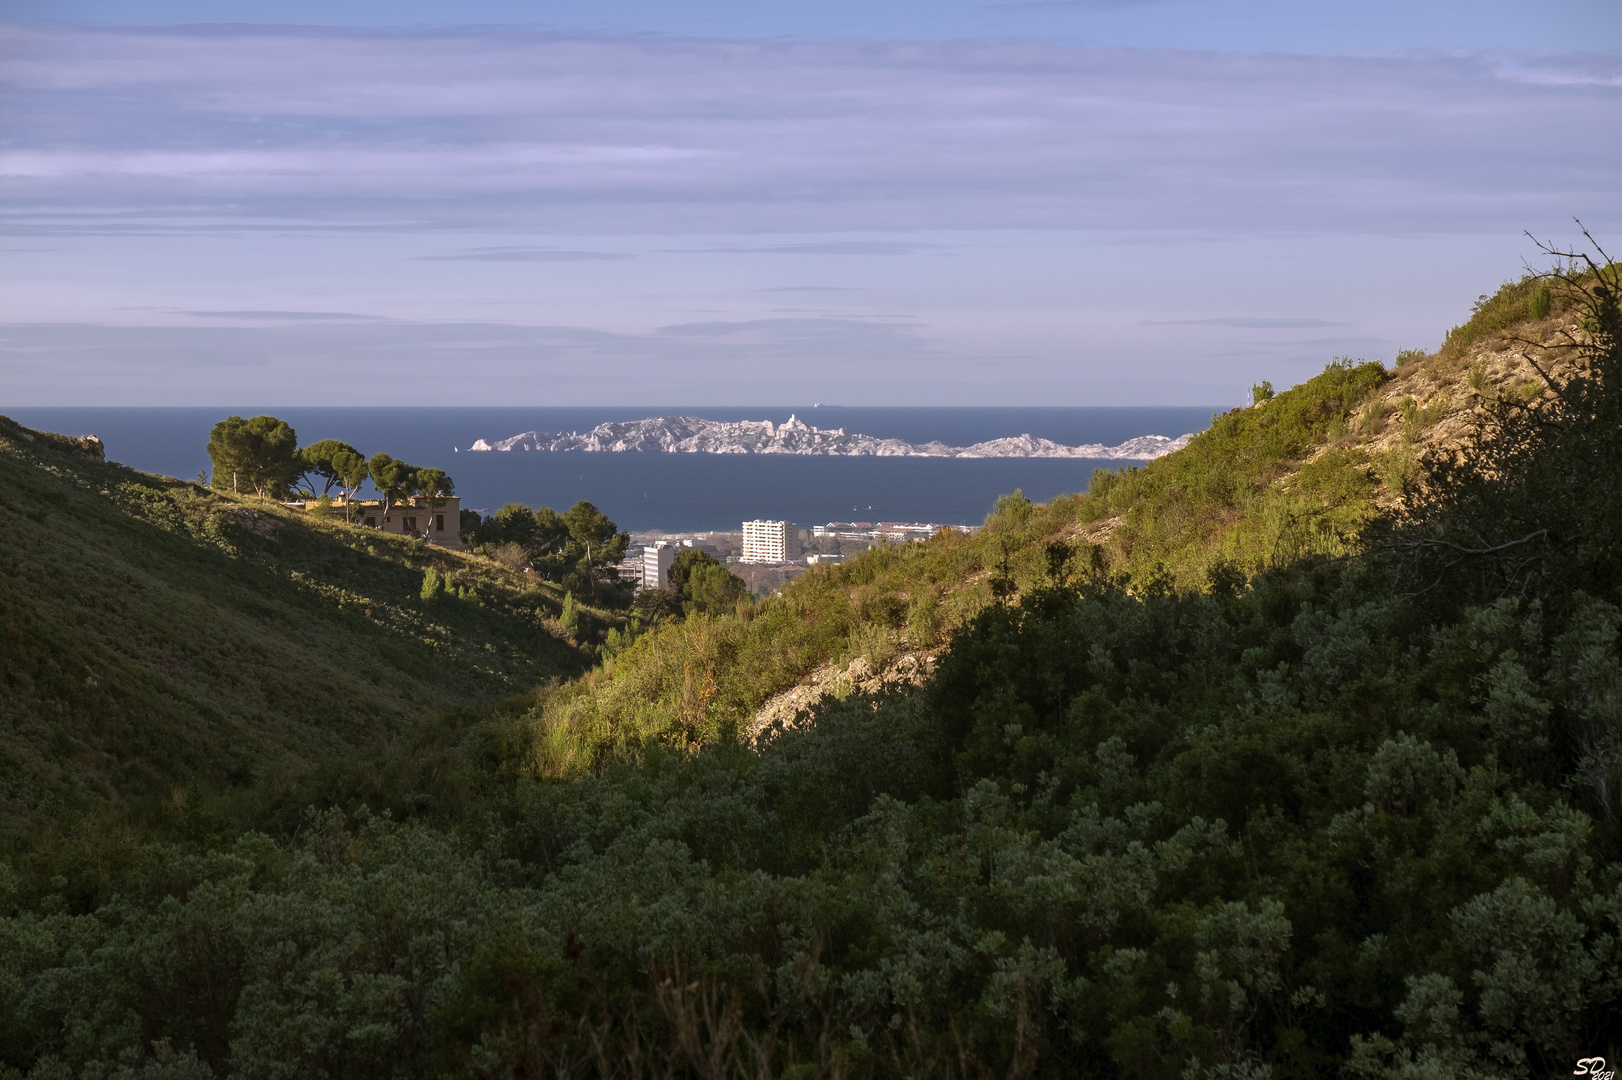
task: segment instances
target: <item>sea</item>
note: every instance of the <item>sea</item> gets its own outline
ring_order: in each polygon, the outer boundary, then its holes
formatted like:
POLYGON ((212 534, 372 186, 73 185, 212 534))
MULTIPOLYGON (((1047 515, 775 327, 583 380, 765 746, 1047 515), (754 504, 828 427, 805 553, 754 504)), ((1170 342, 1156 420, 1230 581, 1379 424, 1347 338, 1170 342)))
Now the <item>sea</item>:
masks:
POLYGON ((1022 433, 1070 445, 1089 443, 1114 445, 1144 434, 1175 436, 1204 430, 1221 407, 846 407, 816 404, 797 407, 385 407, 350 406, 292 407, 4 408, 5 413, 30 428, 102 438, 109 458, 148 473, 190 479, 209 468, 206 446, 211 425, 228 415, 272 414, 294 426, 301 446, 331 437, 350 443, 367 455, 381 451, 416 465, 444 469, 453 479, 463 507, 491 513, 508 502, 565 509, 584 499, 596 505, 624 530, 638 533, 736 531, 745 519, 787 520, 805 526, 835 521, 891 521, 978 525, 1001 495, 1019 490, 1035 502, 1086 490, 1094 468, 1129 468, 1134 462, 1084 459, 961 459, 657 453, 469 452, 471 444, 531 431, 584 432, 602 422, 682 415, 725 421, 797 418, 813 426, 918 443, 934 440, 959 446, 1022 433))

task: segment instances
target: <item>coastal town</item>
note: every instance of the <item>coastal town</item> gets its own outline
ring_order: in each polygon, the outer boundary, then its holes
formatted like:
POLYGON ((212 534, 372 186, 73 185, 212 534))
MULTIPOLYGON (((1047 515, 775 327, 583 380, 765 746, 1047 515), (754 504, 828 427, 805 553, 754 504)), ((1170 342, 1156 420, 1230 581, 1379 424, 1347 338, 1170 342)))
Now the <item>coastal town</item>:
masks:
POLYGON ((677 534, 635 533, 617 572, 620 579, 640 590, 664 585, 677 556, 685 549, 697 549, 722 563, 757 592, 773 590, 812 566, 839 563, 873 546, 925 540, 945 529, 972 534, 976 526, 910 522, 831 522, 804 528, 792 522, 759 519, 743 522, 739 531, 677 534))
MULTIPOLYGON (((756 519, 742 522, 738 531, 679 533, 644 531, 632 533, 622 560, 611 569, 614 577, 639 592, 665 585, 677 557, 685 550, 698 550, 723 565, 757 594, 772 593, 810 567, 840 563, 873 546, 923 541, 945 530, 972 534, 977 526, 895 521, 838 521, 806 527, 784 520, 756 519)), ((393 500, 356 499, 344 494, 285 501, 283 505, 322 517, 334 517, 396 535, 415 536, 433 545, 458 550, 469 550, 469 541, 462 531, 490 520, 487 511, 468 511, 465 522, 459 496, 404 495, 393 500)))

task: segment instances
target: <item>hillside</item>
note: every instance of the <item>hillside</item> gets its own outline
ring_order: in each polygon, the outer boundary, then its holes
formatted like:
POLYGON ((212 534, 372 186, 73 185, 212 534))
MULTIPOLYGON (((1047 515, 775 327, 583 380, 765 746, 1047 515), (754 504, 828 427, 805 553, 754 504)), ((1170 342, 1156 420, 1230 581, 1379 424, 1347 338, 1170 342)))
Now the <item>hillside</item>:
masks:
MULTIPOLYGON (((945 535, 809 571, 779 596, 606 638, 599 667, 490 708, 455 708, 281 777, 47 836, 0 859, 0 1077, 278 1078, 761 1077, 1281 1080, 1534 1079, 1622 1047, 1622 535, 1622 282, 1613 266, 1604 290, 1572 274, 1574 317, 1542 328, 1556 379, 1529 390, 1491 333, 1389 371, 1348 363, 1212 427, 1210 442, 1124 477, 1113 490, 1036 505, 1008 495, 976 536, 945 535), (1283 506, 1305 532, 1268 531, 1283 506), (1224 479, 1219 448, 1240 454, 1224 479)), ((216 575, 274 598, 297 523, 268 511, 246 524, 216 575)), ((148 572, 154 536, 199 545, 120 510, 111 488, 82 491, 88 529, 131 574, 148 572)), ((108 475, 55 441, 33 472, 71 481, 108 475)), ((1495 331, 1524 336, 1547 316, 1527 310, 1495 331)), ((316 529, 299 544, 341 544, 349 531, 316 529)), ((188 484, 132 481, 187 500, 188 484)), ((209 503, 237 521, 253 504, 209 503)), ((255 613, 262 636, 289 628, 255 613)))
POLYGON ((1002 499, 972 537, 949 531, 920 543, 871 550, 843 565, 813 567, 777 596, 723 618, 695 618, 659 629, 585 678, 556 692, 534 716, 533 767, 562 776, 636 751, 649 738, 680 748, 755 733, 828 695, 919 680, 949 634, 995 601, 999 579, 1010 597, 1053 583, 1110 582, 1140 596, 1232 589, 1262 571, 1316 557, 1340 558, 1364 549, 1366 532, 1424 483, 1424 460, 1459 448, 1492 402, 1549 394, 1528 356, 1558 378, 1571 376, 1571 360, 1556 346, 1580 330, 1576 294, 1542 295, 1543 308, 1529 308, 1539 280, 1529 276, 1480 299, 1470 320, 1451 331, 1444 347, 1428 355, 1409 350, 1395 371, 1376 363, 1336 360, 1317 376, 1256 405, 1220 415, 1184 448, 1140 467, 1095 471, 1089 492, 1034 505, 1018 494, 1002 499))
POLYGON ((73 810, 133 799, 147 806, 260 782, 332 755, 387 741, 414 722, 448 709, 528 691, 544 679, 577 671, 582 661, 555 633, 556 596, 522 588, 494 564, 367 530, 316 521, 294 512, 102 462, 73 439, 28 430, 0 417, 0 515, 7 541, 0 551, 0 653, 5 659, 0 714, 0 832, 14 838, 73 810), (464 596, 420 597, 426 567, 450 573, 464 596))

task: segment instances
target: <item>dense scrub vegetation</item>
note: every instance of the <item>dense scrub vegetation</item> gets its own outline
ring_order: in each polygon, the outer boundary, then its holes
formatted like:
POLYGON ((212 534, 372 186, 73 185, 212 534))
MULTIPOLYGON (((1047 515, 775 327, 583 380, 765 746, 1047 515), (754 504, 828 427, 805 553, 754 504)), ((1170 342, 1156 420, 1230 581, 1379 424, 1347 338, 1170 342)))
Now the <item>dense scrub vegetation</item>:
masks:
POLYGON ((0 1069, 32 1077, 738 1076, 1483 1077, 1564 1074, 1581 1056, 1616 1058, 1622 1021, 1622 587, 1617 476, 1622 474, 1622 329, 1612 274, 1604 290, 1574 275, 1550 282, 1581 309, 1561 380, 1541 396, 1478 396, 1477 437, 1371 527, 1292 548, 1227 539, 1288 492, 1279 462, 1319 462, 1377 371, 1343 364, 1214 430, 1244 481, 1217 487, 1221 458, 1195 453, 1127 476, 1119 489, 1039 507, 1010 496, 974 538, 948 535, 809 572, 777 599, 659 625, 579 681, 420 722, 392 743, 333 757, 277 786, 230 790, 137 828, 67 830, 0 866, 0 1069), (942 652, 924 688, 825 700, 809 724, 771 727, 754 746, 734 737, 759 703, 817 663, 907 649, 942 652), (1209 521, 1170 514, 1185 489, 1209 521), (1118 522, 1102 546, 1081 539, 1103 519, 1118 522))

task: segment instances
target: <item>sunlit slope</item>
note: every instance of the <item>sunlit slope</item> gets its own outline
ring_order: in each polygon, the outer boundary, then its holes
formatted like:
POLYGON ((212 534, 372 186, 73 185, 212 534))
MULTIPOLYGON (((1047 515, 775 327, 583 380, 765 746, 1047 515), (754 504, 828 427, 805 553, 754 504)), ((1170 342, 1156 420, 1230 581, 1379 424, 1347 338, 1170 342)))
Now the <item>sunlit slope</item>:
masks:
POLYGON ((1095 474, 1093 494, 1063 496, 1037 506, 1017 494, 1004 497, 973 536, 946 531, 925 542, 873 549, 841 565, 812 567, 776 596, 718 618, 696 616, 657 629, 586 677, 560 689, 534 715, 533 765, 541 772, 563 774, 636 752, 649 739, 684 747, 750 732, 770 699, 809 679, 833 693, 850 692, 875 679, 839 675, 852 670, 882 675, 902 664, 921 674, 951 628, 966 622, 1001 594, 1012 598, 1046 582, 1114 582, 1140 593, 1203 589, 1315 551, 1343 552, 1354 547, 1359 530, 1375 515, 1380 480, 1372 455, 1356 449, 1324 453, 1335 424, 1388 379, 1380 365, 1338 365, 1261 407, 1229 412, 1183 450, 1139 469, 1095 474))
POLYGON ((127 795, 182 800, 191 784, 237 787, 278 769, 387 738, 410 721, 451 706, 506 695, 577 667, 574 655, 542 622, 556 607, 549 594, 515 589, 494 566, 370 530, 310 522, 298 514, 93 460, 71 440, 28 430, 0 417, 0 680, 0 820, 13 834, 66 809, 127 795), (451 569, 478 598, 420 597, 427 566, 451 569))
POLYGON ((1479 407, 1504 394, 1529 399, 1547 391, 1535 363, 1558 377, 1569 374, 1563 349, 1551 347, 1581 333, 1573 291, 1550 291, 1547 282, 1529 275, 1477 300, 1469 319, 1449 331, 1442 347, 1434 353, 1407 352, 1393 371, 1375 363, 1339 360, 1311 379, 1260 404, 1223 414, 1185 449, 1140 468, 1094 474, 1091 493, 1079 506, 1085 538, 1101 544, 1112 567, 1130 572, 1141 585, 1153 580, 1187 591, 1313 555, 1342 556, 1359 550, 1368 526, 1424 479, 1424 460, 1456 450, 1474 426, 1479 407))
POLYGON ((1455 447, 1482 404, 1496 395, 1542 393, 1524 345, 1575 329, 1569 297, 1548 297, 1530 277, 1482 299, 1436 354, 1408 353, 1395 371, 1373 362, 1335 361, 1318 375, 1259 404, 1222 414, 1184 449, 1138 468, 1094 473, 1090 492, 1034 505, 1018 495, 1004 497, 974 536, 947 532, 921 543, 872 550, 842 565, 813 567, 775 597, 718 618, 697 616, 659 628, 588 676, 562 688, 531 716, 531 763, 541 773, 566 774, 634 753, 649 740, 684 747, 757 730, 775 696, 795 692, 790 707, 820 692, 843 693, 886 682, 882 676, 939 651, 946 634, 992 602, 999 591, 1011 597, 1053 580, 1114 582, 1139 595, 1231 590, 1258 573, 1308 557, 1345 557, 1364 549, 1369 531, 1424 475, 1425 457, 1455 447))

